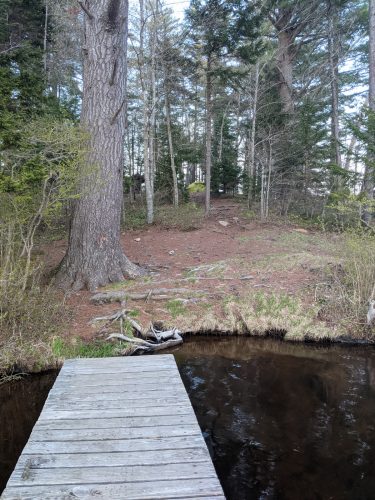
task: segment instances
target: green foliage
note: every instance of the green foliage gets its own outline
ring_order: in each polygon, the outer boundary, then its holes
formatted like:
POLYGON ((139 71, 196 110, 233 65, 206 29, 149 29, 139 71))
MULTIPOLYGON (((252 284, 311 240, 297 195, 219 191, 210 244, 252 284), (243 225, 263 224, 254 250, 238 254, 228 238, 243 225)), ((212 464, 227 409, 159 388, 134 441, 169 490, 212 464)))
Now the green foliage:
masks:
POLYGON ((5 211, 5 220, 12 220, 27 227, 37 215, 36 225, 50 220, 60 212, 63 204, 77 196, 77 185, 79 181, 79 177, 88 174, 80 169, 86 152, 86 139, 83 133, 69 121, 58 121, 40 118, 23 127, 20 131, 20 138, 17 150, 5 150, 1 156, 2 162, 0 169, 0 195, 5 211))
POLYGON ((78 168, 85 153, 85 137, 72 123, 38 119, 20 129, 20 138, 17 150, 3 150, 1 154, 0 179, 0 204, 2 208, 0 223, 0 349, 4 355, 0 359, 0 372, 15 362, 23 363, 27 359, 36 359, 35 346, 38 346, 40 356, 44 357, 45 365, 51 361, 50 337, 56 334, 64 319, 64 306, 59 294, 43 285, 43 265, 34 252, 34 245, 41 227, 52 224, 57 219, 68 202, 78 196, 77 185, 79 181, 78 168))
POLYGON ((197 193, 203 193, 205 190, 205 183, 197 181, 193 182, 195 183, 191 183, 188 187, 188 190, 190 194, 197 193))
POLYGON ((354 229, 359 231, 363 231, 362 219, 362 215, 365 210, 375 212, 375 200, 367 200, 366 196, 362 193, 358 195, 351 194, 348 190, 346 191, 343 190, 338 193, 332 193, 329 198, 329 203, 325 208, 324 212, 320 219, 324 229, 338 231, 344 231, 348 229, 354 229))
POLYGON ((219 57, 230 54, 247 63, 253 62, 256 55, 259 55, 263 47, 262 41, 259 37, 259 30, 261 19, 261 14, 258 2, 250 2, 242 0, 232 0, 224 2, 220 0, 191 0, 187 15, 188 21, 193 28, 192 36, 201 49, 203 54, 207 56, 214 54, 219 57))
POLYGON ((215 116, 214 131, 213 157, 212 180, 211 185, 213 191, 219 192, 221 190, 225 193, 230 189, 234 190, 238 186, 241 170, 237 160, 237 154, 235 137, 230 130, 230 122, 229 117, 225 114, 219 114, 215 116))

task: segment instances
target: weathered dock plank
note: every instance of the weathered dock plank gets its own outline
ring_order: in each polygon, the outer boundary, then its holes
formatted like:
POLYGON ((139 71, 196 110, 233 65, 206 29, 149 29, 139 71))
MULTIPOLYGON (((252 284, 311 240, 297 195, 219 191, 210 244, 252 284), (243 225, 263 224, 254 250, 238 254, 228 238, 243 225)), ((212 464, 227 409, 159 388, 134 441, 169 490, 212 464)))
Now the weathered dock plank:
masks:
POLYGON ((32 499, 104 498, 109 499, 160 499, 225 498, 190 402, 172 354, 132 358, 79 359, 66 361, 48 397, 44 407, 2 496, 1 500, 32 499))

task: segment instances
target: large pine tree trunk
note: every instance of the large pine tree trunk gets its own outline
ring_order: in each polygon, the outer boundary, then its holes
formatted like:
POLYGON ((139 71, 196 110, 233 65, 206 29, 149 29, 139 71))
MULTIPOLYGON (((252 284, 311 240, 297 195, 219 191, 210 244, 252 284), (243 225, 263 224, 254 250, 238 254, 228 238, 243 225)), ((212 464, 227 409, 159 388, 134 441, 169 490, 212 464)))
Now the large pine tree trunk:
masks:
POLYGON ((89 137, 89 148, 86 167, 88 172, 81 184, 82 193, 75 206, 71 226, 68 251, 60 267, 57 278, 59 285, 76 289, 87 288, 91 290, 111 282, 120 280, 127 276, 134 276, 140 274, 140 269, 129 261, 124 254, 120 244, 120 225, 123 194, 123 177, 126 95, 126 63, 128 0, 87 0, 82 2, 85 13, 85 36, 83 77, 84 83, 81 122, 89 137))
POLYGON ((293 88, 293 58, 291 52, 294 40, 290 32, 285 29, 278 32, 278 44, 276 60, 279 74, 279 93, 282 105, 282 111, 288 114, 293 113, 294 109, 294 102, 292 90, 293 88))

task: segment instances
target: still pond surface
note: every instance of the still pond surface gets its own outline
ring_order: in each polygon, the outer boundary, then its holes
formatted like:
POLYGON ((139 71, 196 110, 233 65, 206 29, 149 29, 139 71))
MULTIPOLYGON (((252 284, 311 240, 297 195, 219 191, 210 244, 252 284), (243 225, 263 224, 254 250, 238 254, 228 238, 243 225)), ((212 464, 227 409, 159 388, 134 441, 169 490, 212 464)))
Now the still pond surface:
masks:
MULTIPOLYGON (((244 339, 227 337, 222 339, 202 338, 188 341, 174 353, 226 495, 229 500, 260 499, 375 499, 375 349, 370 347, 319 347, 248 338, 244 339)), ((0 386, 0 493, 3 488, 38 416, 56 373, 39 376, 30 376, 22 381, 0 386)))

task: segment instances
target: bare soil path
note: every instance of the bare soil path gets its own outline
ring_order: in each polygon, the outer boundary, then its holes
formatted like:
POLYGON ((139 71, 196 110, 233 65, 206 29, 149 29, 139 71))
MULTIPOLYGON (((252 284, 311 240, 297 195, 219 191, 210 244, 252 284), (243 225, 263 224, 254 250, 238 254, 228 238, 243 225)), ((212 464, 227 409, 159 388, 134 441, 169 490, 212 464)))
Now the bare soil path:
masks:
MULTIPOLYGON (((161 321, 168 326, 173 325, 184 331, 245 331, 254 327, 260 333, 282 326, 283 317, 295 312, 299 317, 304 306, 313 307, 316 287, 319 282, 322 268, 335 260, 336 236, 272 220, 264 223, 250 218, 243 206, 231 199, 218 199, 213 201, 212 215, 203 221, 200 228, 192 231, 164 230, 157 226, 123 233, 122 242, 125 252, 132 261, 148 268, 153 272, 142 279, 114 284, 100 291, 123 291, 130 294, 147 294, 145 300, 127 300, 126 307, 133 310, 139 322, 145 325, 153 321, 161 321), (154 300, 153 291, 162 289, 166 300, 154 300), (186 289, 181 293, 175 292, 168 294, 168 289, 186 289), (272 303, 277 314, 273 318, 272 303)), ((120 308, 119 304, 113 303, 97 305, 91 302, 92 294, 88 292, 80 292, 72 295, 68 300, 73 307, 74 317, 65 334, 90 339, 95 337, 96 331, 89 323, 93 317, 108 314, 120 308)), ((57 241, 48 248, 48 260, 52 268, 64 255, 67 242, 57 241)), ((300 328, 310 329, 316 318, 311 316, 309 326, 301 323, 300 328)))

